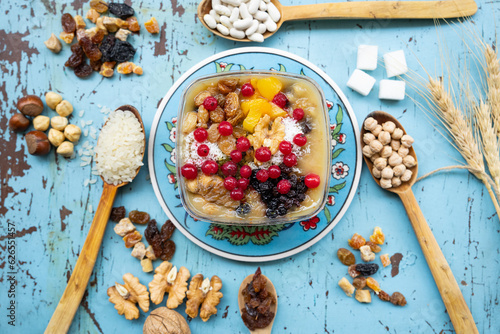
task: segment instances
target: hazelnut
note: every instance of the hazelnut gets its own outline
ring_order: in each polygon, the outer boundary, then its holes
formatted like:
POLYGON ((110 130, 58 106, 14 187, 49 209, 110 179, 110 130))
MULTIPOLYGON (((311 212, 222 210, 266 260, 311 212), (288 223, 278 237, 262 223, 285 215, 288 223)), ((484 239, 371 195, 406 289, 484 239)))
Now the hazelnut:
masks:
POLYGON ((57 104, 55 111, 61 116, 66 117, 70 115, 73 111, 73 106, 66 100, 64 100, 57 104))
POLYGON ((44 41, 45 46, 51 51, 56 54, 60 52, 62 48, 62 44, 61 43, 54 33, 52 33, 50 38, 46 41, 44 41))
POLYGON ((9 127, 12 131, 17 132, 22 132, 26 130, 29 126, 30 125, 30 121, 21 113, 16 113, 10 118, 9 123, 9 127))
POLYGON ((33 124, 35 129, 41 131, 45 131, 49 128, 50 124, 50 118, 46 116, 40 115, 33 119, 33 124))
POLYGON ((49 153, 51 146, 46 134, 41 131, 31 131, 26 134, 25 138, 27 145, 29 153, 33 155, 45 155, 49 153))
POLYGON ((56 152, 61 155, 65 157, 70 157, 72 156, 74 151, 74 144, 68 141, 65 141, 59 145, 56 152))
POLYGON ((64 133, 60 131, 53 128, 49 130, 48 138, 51 144, 56 147, 60 146, 64 141, 65 139, 64 133))
POLYGON ((71 124, 70 124, 66 126, 64 130, 64 135, 69 141, 74 142, 78 141, 81 135, 81 130, 78 126, 71 124))
POLYGON ((55 129, 61 131, 63 131, 68 124, 68 120, 66 117, 56 116, 51 118, 51 126, 55 129))
POLYGON ((57 105, 61 102, 63 98, 62 97, 60 94, 53 92, 50 91, 46 93, 45 98, 47 106, 53 110, 55 110, 57 105))
POLYGON ((42 101, 38 96, 32 95, 28 95, 23 97, 17 102, 17 107, 19 111, 21 111, 24 115, 33 117, 37 116, 43 112, 44 106, 42 101))

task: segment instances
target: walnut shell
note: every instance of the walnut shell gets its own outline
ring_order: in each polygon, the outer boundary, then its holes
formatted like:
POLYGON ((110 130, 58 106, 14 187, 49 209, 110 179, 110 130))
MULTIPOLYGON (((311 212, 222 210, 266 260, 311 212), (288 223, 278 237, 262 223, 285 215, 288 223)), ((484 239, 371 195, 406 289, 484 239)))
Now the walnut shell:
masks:
POLYGON ((143 330, 143 334, 190 334, 191 332, 189 327, 185 319, 177 312, 173 310, 169 309, 165 307, 160 307, 151 312, 147 318, 144 324, 143 330))

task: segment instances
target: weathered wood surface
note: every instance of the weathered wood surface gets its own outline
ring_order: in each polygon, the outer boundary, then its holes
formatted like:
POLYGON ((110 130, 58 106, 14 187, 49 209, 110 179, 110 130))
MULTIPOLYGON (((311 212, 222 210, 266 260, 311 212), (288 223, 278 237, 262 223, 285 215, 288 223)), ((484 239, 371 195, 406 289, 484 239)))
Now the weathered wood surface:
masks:
MULTIPOLYGON (((69 55, 68 46, 58 56, 51 53, 42 45, 52 31, 59 35, 61 12, 85 14, 89 4, 81 1, 68 2, 43 0, 27 2, 0 1, 0 42, 0 178, 0 333, 38 333, 44 330, 60 298, 84 241, 101 193, 102 181, 83 187, 85 179, 93 178, 89 166, 80 167, 80 159, 69 161, 57 157, 53 152, 44 158, 27 155, 23 136, 12 134, 7 128, 8 119, 14 110, 16 100, 24 94, 42 95, 49 90, 58 91, 75 106, 75 121, 80 110, 85 110, 84 121, 93 120, 95 128, 103 124, 99 106, 115 107, 124 104, 134 105, 140 110, 148 133, 159 102, 173 82, 185 71, 208 55, 242 45, 214 37, 196 21, 196 2, 175 2, 140 1, 133 3, 141 23, 154 14, 160 23, 162 34, 152 36, 144 32, 131 38, 139 49, 134 61, 142 65, 145 73, 142 77, 117 75, 111 80, 96 75, 86 80, 78 79, 62 65, 69 55), (15 225, 16 257, 13 271, 16 277, 16 328, 7 325, 9 280, 8 227, 15 225)), ((261 265, 263 272, 273 281, 279 294, 280 308, 273 328, 280 333, 339 333, 360 332, 383 333, 451 333, 453 329, 402 205, 397 197, 377 187, 368 172, 364 170, 357 195, 344 218, 327 237, 309 249, 291 258, 261 265), (360 304, 344 295, 336 283, 346 272, 334 254, 355 231, 367 236, 375 225, 381 226, 388 235, 384 253, 403 253, 399 275, 391 278, 388 269, 375 276, 386 291, 402 291, 409 304, 401 309, 375 299, 370 305, 360 304)), ((389 103, 378 100, 376 89, 365 99, 345 87, 345 83, 354 67, 357 44, 379 44, 381 54, 402 48, 406 51, 410 67, 418 71, 419 65, 413 54, 427 67, 433 69, 437 62, 437 35, 432 21, 318 21, 286 23, 277 35, 266 41, 264 45, 290 51, 310 60, 328 73, 347 94, 359 120, 373 110, 385 110, 396 116, 417 140, 416 147, 422 174, 439 167, 455 164, 462 159, 428 122, 411 101, 389 103)), ((417 184, 414 189, 417 200, 457 280, 481 333, 498 333, 500 326, 499 310, 499 223, 485 188, 472 176, 462 170, 434 176, 417 184)), ((139 263, 109 226, 87 291, 70 329, 71 333, 91 333, 140 332, 146 315, 131 323, 118 315, 107 299, 106 290, 126 272, 135 274, 146 284, 153 275, 142 273, 139 263)), ((242 279, 255 270, 256 265, 239 263, 217 257, 192 244, 179 233, 175 233, 177 252, 173 260, 178 265, 185 265, 193 273, 216 274, 222 277, 224 298, 218 308, 220 313, 205 324, 198 318, 190 322, 193 333, 247 333, 239 317, 236 294, 242 279)), ((154 195, 145 165, 134 182, 119 191, 115 204, 147 211, 160 222, 166 219, 154 195)), ((478 13, 474 17, 475 27, 488 43, 494 42, 496 18, 500 15, 500 2, 480 0, 478 13)), ((466 49, 451 27, 443 26, 442 31, 450 48, 462 55, 466 49)), ((373 74, 380 79, 384 77, 384 68, 380 66, 373 74)), ((286 5, 298 5, 302 1, 282 1, 286 5)), ((178 309, 184 315, 184 305, 178 309)))

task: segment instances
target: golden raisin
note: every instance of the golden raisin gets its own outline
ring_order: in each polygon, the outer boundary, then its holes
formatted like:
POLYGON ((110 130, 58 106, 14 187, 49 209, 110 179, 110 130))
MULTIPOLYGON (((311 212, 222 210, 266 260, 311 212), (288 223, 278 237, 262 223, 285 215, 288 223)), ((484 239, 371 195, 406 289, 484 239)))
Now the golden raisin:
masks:
POLYGON ((117 67, 117 72, 121 74, 128 74, 132 73, 133 69, 133 64, 130 62, 123 62, 125 63, 120 63, 117 67))
POLYGON ((100 13, 105 13, 108 9, 108 5, 105 1, 99 0, 91 0, 90 3, 90 7, 100 13))
POLYGON ((81 29, 86 27, 86 25, 85 21, 84 21, 82 16, 78 15, 77 14, 74 18, 76 25, 76 29, 81 29))
POLYGON ((150 20, 144 23, 146 29, 149 33, 154 34, 159 33, 159 25, 155 17, 152 17, 150 20))
POLYGON ((383 233, 381 228, 379 227, 375 227, 373 233, 370 237, 370 240, 375 243, 380 245, 384 244, 385 239, 385 235, 383 233))
POLYGON ((133 65, 133 73, 138 75, 142 75, 143 74, 143 70, 142 67, 138 66, 134 64, 133 65))
POLYGON ((140 26, 137 20, 137 18, 132 16, 132 17, 127 18, 126 21, 128 24, 128 29, 133 32, 137 32, 140 30, 140 26))
POLYGON ((109 77, 113 76, 114 72, 114 70, 113 69, 116 63, 117 62, 104 62, 101 67, 100 74, 105 77, 109 77))
POLYGON ((95 9, 91 8, 88 12, 87 11, 86 18, 90 20, 91 22, 96 23, 97 19, 101 16, 100 15, 95 9))
POLYGON ((150 216, 147 212, 143 212, 136 210, 134 210, 129 213, 129 219, 130 219, 132 223, 139 224, 147 224, 150 220, 150 216))
POLYGON ((210 112, 210 120, 215 123, 219 123, 225 120, 224 116, 224 112, 220 106, 216 106, 218 107, 214 110, 210 112))
POLYGON ((381 251, 381 247, 373 242, 371 241, 369 241, 364 244, 368 246, 369 246, 372 252, 377 253, 379 253, 381 251))
POLYGON ((352 284, 355 288, 359 290, 364 288, 365 286, 366 288, 366 278, 361 276, 362 277, 355 277, 352 284))
POLYGON ((381 291, 379 283, 373 278, 372 277, 368 277, 367 279, 366 277, 366 285, 376 293, 378 294, 381 291))
POLYGON ((218 130, 218 123, 212 123, 208 130, 208 138, 207 138, 209 142, 213 143, 217 142, 221 135, 220 134, 218 130))
POLYGON ((355 256, 348 250, 344 248, 339 248, 337 252, 337 255, 340 261, 345 265, 349 266, 353 264, 355 264, 355 256))
POLYGON ((348 240, 348 244, 354 249, 358 249, 362 246, 365 245, 366 241, 362 236, 356 233, 355 233, 352 238, 348 240))
POLYGON ((142 237, 140 233, 136 230, 133 232, 131 232, 126 235, 123 238, 125 245, 126 248, 131 248, 142 239, 142 237))

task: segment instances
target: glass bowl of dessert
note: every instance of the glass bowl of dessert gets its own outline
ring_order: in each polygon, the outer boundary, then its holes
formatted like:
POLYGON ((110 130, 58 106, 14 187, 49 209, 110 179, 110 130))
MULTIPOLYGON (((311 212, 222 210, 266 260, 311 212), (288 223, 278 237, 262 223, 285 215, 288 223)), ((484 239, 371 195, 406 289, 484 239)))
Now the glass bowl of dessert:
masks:
POLYGON ((184 208, 194 219, 213 223, 249 225, 262 225, 279 224, 308 219, 321 211, 326 204, 330 175, 331 145, 328 113, 324 95, 317 83, 305 76, 273 71, 247 71, 224 72, 195 79, 185 90, 179 107, 176 143, 176 153, 180 195, 184 208))

